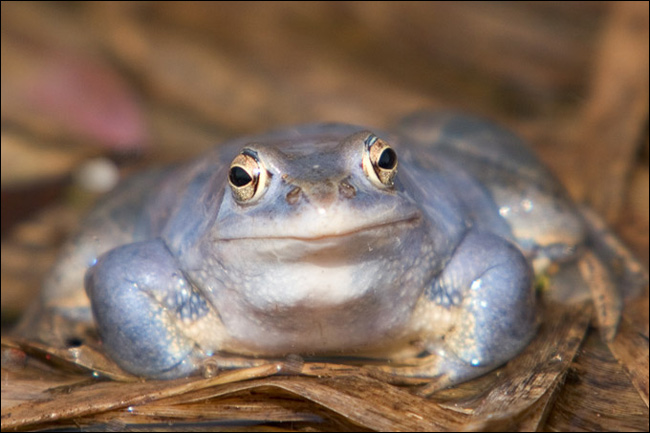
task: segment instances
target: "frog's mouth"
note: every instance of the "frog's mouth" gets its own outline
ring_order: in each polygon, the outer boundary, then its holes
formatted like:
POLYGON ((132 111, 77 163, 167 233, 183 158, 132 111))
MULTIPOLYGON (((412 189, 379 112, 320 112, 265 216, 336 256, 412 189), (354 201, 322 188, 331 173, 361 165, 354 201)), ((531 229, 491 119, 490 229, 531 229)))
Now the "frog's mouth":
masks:
POLYGON ((220 237, 217 241, 226 241, 265 240, 291 240, 309 242, 313 242, 351 238, 367 235, 376 235, 380 236, 383 231, 386 235, 400 231, 407 231, 420 225, 422 221, 422 216, 418 213, 397 220, 376 224, 371 224, 353 227, 346 229, 327 232, 316 230, 302 234, 295 232, 276 234, 272 233, 248 236, 234 237, 220 237))
POLYGON ((240 250, 251 251, 255 258, 248 256, 248 260, 260 263, 310 263, 325 267, 347 265, 354 263, 376 260, 377 256, 391 257, 398 253, 415 241, 414 236, 420 238, 421 234, 416 228, 422 224, 422 218, 418 215, 414 215, 409 218, 378 224, 355 227, 348 230, 332 233, 321 233, 314 235, 289 234, 221 239, 222 246, 229 250, 236 245, 241 246, 240 250))

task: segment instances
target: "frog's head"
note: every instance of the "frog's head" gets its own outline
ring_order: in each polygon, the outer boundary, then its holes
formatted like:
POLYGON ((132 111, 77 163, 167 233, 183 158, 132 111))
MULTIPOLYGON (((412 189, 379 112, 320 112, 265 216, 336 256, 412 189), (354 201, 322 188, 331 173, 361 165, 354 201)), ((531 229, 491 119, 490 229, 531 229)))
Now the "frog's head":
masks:
POLYGON ((294 315, 304 329, 303 315, 338 321, 336 333, 367 313, 383 321, 392 316, 397 321, 406 320, 406 310, 412 308, 422 290, 427 266, 422 267, 422 260, 427 254, 423 219, 419 208, 400 182, 399 150, 396 145, 382 135, 348 125, 331 124, 269 138, 262 142, 251 142, 244 145, 229 166, 226 191, 223 196, 211 242, 227 275, 220 276, 231 293, 222 297, 225 311, 240 310, 232 318, 260 316, 267 325, 277 316, 283 316, 283 326, 287 326, 287 317, 294 315))
POLYGON ((218 215, 219 240, 248 239, 293 239, 307 241, 346 236, 388 225, 410 222, 418 218, 419 210, 396 183, 399 163, 396 148, 369 130, 346 134, 350 130, 342 125, 332 125, 321 133, 245 145, 231 163, 228 173, 228 187, 230 194, 226 193, 218 215))

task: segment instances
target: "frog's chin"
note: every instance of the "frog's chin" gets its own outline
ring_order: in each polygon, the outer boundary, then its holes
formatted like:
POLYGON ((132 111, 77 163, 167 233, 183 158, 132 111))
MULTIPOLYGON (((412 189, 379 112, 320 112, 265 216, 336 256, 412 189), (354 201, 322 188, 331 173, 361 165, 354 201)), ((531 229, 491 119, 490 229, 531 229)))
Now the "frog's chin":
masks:
POLYGON ((362 226, 328 235, 312 236, 279 236, 242 238, 214 243, 215 280, 225 289, 212 292, 212 301, 232 336, 239 342, 247 341, 259 353, 276 350, 307 350, 314 347, 330 350, 343 347, 358 347, 381 335, 402 329, 435 268, 435 260, 428 260, 432 247, 422 218, 414 217, 386 223, 362 226))
MULTIPOLYGON (((216 244, 219 266, 214 269, 228 269, 228 273, 220 273, 219 278, 220 283, 230 289, 228 297, 221 299, 224 309, 233 309, 233 305, 240 304, 243 311, 256 311, 266 314, 282 311, 281 317, 290 311, 322 311, 326 308, 338 309, 352 302, 357 306, 361 305, 360 299, 366 299, 366 311, 377 307, 376 300, 381 299, 380 304, 391 305, 394 292, 404 290, 415 293, 421 290, 423 283, 419 282, 429 275, 430 271, 424 266, 416 266, 424 251, 430 248, 420 219, 410 219, 388 224, 383 224, 332 236, 323 236, 316 238, 283 237, 265 238, 245 238, 216 244), (412 276, 412 270, 420 268, 418 276, 412 276)), ((220 291, 215 295, 220 296, 226 291, 220 291)))

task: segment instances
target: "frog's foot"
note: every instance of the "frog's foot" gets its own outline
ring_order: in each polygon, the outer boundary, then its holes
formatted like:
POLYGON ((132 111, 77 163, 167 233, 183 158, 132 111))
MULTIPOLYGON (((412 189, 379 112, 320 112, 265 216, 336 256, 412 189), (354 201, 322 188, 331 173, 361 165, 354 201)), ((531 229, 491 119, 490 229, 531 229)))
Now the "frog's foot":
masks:
POLYGON ((503 364, 520 352, 534 336, 537 325, 531 270, 522 253, 511 243, 495 235, 473 231, 466 236, 441 274, 420 302, 413 316, 414 328, 420 329, 425 349, 431 354, 431 358, 419 365, 402 370, 401 374, 424 377, 436 377, 438 383, 448 386, 479 376, 503 364))
POLYGON ((209 353, 204 352, 194 338, 202 333, 210 333, 211 329, 206 329, 212 323, 220 323, 204 299, 192 286, 179 269, 174 258, 161 239, 126 245, 112 250, 101 256, 96 264, 87 271, 85 282, 99 334, 107 353, 123 369, 136 375, 153 378, 172 378, 184 376, 194 372, 209 353))
POLYGON ((578 261, 578 267, 583 278, 590 290, 592 299, 595 309, 596 318, 601 336, 606 342, 612 341, 615 336, 622 312, 623 303, 622 299, 621 292, 611 280, 610 274, 605 266, 591 251, 587 251, 578 261))
POLYGON ((649 278, 647 269, 608 227, 602 219, 593 211, 586 207, 580 209, 587 226, 589 237, 589 245, 598 259, 608 269, 613 284, 620 289, 621 297, 631 297, 638 296, 648 284, 649 278))
POLYGON ((422 381, 416 379, 426 379, 426 386, 419 390, 419 394, 428 395, 440 390, 480 376, 493 370, 496 366, 474 366, 462 360, 452 353, 446 350, 441 346, 436 353, 424 352, 414 359, 404 360, 387 365, 375 366, 365 366, 371 370, 375 370, 390 374, 389 382, 404 385, 422 384, 422 381))
POLYGON ((623 306, 623 298, 638 296, 643 289, 648 286, 648 273, 646 269, 611 231, 598 215, 588 208, 584 207, 581 212, 588 229, 589 250, 578 259, 578 268, 584 282, 589 289, 595 308, 598 327, 602 337, 607 342, 612 341, 615 337, 623 306))
POLYGON ((89 309, 88 314, 82 309, 77 309, 47 305, 38 302, 32 304, 24 314, 19 323, 11 331, 11 335, 21 339, 37 341, 56 348, 69 348, 76 347, 87 342, 92 342, 97 339, 89 309))

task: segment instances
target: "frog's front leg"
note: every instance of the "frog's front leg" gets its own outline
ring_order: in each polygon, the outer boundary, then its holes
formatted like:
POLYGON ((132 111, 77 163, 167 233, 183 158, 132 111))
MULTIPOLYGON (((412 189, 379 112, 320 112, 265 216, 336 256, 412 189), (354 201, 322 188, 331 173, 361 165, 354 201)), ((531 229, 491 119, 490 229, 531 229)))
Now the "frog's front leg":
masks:
POLYGON ((532 286, 532 273, 529 265, 518 248, 509 242, 493 234, 470 231, 458 247, 442 273, 427 291, 415 313, 415 319, 423 331, 423 344, 430 354, 419 366, 393 369, 393 373, 406 376, 436 377, 441 387, 452 385, 481 375, 503 364, 520 352, 532 338, 536 330, 535 295, 532 286))
POLYGON ((86 274, 85 283, 100 336, 109 356, 127 371, 140 376, 159 378, 172 378, 186 375, 196 370, 199 363, 206 355, 193 337, 192 329, 206 317, 214 314, 200 293, 195 290, 180 270, 175 259, 161 239, 125 245, 114 249, 101 256, 98 261, 86 274))

